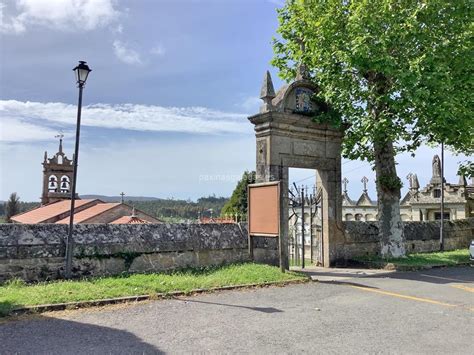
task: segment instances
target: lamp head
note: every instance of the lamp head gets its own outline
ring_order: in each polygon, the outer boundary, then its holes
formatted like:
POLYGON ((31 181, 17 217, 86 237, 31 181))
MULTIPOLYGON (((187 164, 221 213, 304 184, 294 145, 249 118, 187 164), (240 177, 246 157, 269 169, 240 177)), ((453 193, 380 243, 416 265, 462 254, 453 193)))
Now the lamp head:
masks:
POLYGON ((76 79, 78 86, 81 87, 85 85, 87 79, 89 74, 92 70, 89 67, 85 61, 79 61, 79 63, 73 70, 75 71, 76 79))

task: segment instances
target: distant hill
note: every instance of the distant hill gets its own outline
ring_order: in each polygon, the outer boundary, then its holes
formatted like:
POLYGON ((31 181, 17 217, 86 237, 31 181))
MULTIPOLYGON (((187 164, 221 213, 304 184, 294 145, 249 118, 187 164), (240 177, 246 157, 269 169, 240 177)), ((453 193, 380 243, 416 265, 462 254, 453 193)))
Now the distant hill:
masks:
MULTIPOLYGON (((164 221, 178 222, 183 220, 196 219, 199 215, 204 216, 219 216, 223 207, 229 198, 223 197, 210 196, 198 198, 197 201, 172 199, 165 199, 153 197, 135 196, 124 196, 125 203, 130 204, 142 211, 164 221)), ((99 199, 105 202, 121 202, 121 196, 91 195, 80 195, 80 199, 99 199)), ((20 213, 39 206, 40 202, 20 202, 20 213)), ((5 215, 5 205, 0 203, 0 216, 5 215)))
MULTIPOLYGON (((121 200, 121 196, 114 196, 96 195, 90 194, 92 195, 80 195, 81 200, 82 199, 99 199, 105 202, 120 202, 121 200)), ((132 196, 124 196, 124 200, 127 201, 139 202, 144 201, 151 201, 164 200, 159 198, 154 197, 132 196)))
MULTIPOLYGON (((166 199, 153 197, 133 196, 124 196, 124 202, 133 205, 138 209, 164 221, 176 221, 192 219, 196 219, 199 215, 204 216, 219 216, 223 207, 229 198, 223 197, 209 196, 200 198, 196 201, 173 199, 166 199)), ((81 199, 99 199, 105 202, 121 202, 121 196, 87 195, 81 195, 81 199)))

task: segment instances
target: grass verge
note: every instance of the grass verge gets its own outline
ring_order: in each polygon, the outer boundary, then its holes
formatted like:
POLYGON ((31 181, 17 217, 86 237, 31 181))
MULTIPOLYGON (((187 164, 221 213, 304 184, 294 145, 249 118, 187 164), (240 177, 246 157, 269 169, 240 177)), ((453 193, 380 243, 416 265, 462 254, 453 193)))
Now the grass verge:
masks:
POLYGON ((396 268, 403 268, 412 269, 429 267, 440 266, 455 266, 469 263, 469 251, 466 249, 459 249, 457 250, 441 252, 409 254, 406 258, 391 258, 387 259, 377 258, 356 258, 355 261, 357 262, 374 266, 392 266, 396 268))
POLYGON ((306 279, 304 275, 294 272, 281 273, 277 267, 251 263, 196 269, 189 269, 172 273, 136 274, 119 276, 67 281, 59 281, 45 282, 29 285, 20 280, 12 280, 0 286, 0 316, 8 315, 12 310, 22 307, 46 304, 54 304, 70 302, 87 301, 138 295, 164 294, 178 291, 189 292, 193 290, 238 285, 262 284, 270 282, 301 280, 306 279))

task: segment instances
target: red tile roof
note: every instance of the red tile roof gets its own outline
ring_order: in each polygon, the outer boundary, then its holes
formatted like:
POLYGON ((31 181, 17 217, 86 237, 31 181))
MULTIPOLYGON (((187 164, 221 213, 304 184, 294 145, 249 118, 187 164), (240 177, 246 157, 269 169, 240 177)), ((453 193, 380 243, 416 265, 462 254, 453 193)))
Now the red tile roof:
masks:
POLYGON ((138 217, 132 216, 123 216, 109 223, 114 224, 147 224, 151 222, 149 222, 138 217))
MULTIPOLYGON (((26 212, 16 215, 11 218, 14 222, 29 224, 43 223, 43 222, 55 217, 59 216, 70 211, 71 200, 64 200, 42 206, 26 212)), ((82 200, 75 200, 75 207, 80 207, 85 205, 94 201, 101 201, 94 199, 86 199, 82 200)))
MULTIPOLYGON (((74 223, 81 223, 93 217, 113 208, 121 204, 119 203, 100 203, 81 211, 74 214, 74 223)), ((63 219, 56 222, 58 224, 69 224, 69 219, 71 218, 67 217, 63 219)))

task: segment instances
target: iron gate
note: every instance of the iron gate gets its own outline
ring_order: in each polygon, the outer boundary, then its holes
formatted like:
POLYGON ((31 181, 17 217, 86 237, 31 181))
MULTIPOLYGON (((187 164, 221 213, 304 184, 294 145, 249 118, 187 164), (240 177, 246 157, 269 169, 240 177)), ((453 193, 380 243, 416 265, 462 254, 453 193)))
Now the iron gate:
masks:
POLYGON ((295 185, 289 191, 289 232, 288 253, 290 266, 300 266, 304 268, 309 264, 318 266, 323 264, 323 238, 322 217, 321 213, 322 209, 322 192, 321 188, 312 187, 312 193, 308 193, 308 188, 303 186, 299 187, 295 185))

